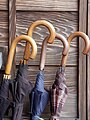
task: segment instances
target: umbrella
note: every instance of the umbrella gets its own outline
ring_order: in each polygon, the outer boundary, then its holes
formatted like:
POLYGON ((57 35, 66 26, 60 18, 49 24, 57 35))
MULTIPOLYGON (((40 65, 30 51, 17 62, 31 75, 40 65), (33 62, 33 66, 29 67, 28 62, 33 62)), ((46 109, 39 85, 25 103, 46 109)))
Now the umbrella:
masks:
MULTIPOLYGON (((50 108, 51 112, 51 116, 52 115, 50 119, 53 117, 58 120, 59 118, 59 114, 56 115, 56 111, 57 113, 61 112, 61 109, 64 104, 65 100, 66 100, 67 90, 66 84, 65 81, 66 80, 65 77, 64 68, 62 67, 60 67, 57 72, 56 75, 55 81, 52 87, 53 88, 49 90, 50 92, 50 102, 51 110, 50 108)), ((68 43, 64 36, 60 35, 61 34, 56 33, 55 39, 56 38, 62 41, 63 45, 64 45, 63 54, 64 55, 66 55, 68 51, 68 47, 69 49, 68 44, 68 43)), ((45 52, 47 46, 45 40, 43 43, 44 48, 43 48, 44 50, 42 51, 44 51, 42 55, 41 62, 41 67, 44 68, 45 59, 44 58, 46 54, 46 50, 45 52)))
MULTIPOLYGON (((0 120, 2 120, 7 109, 10 104, 10 101, 8 97, 9 90, 11 91, 13 99, 12 104, 13 102, 13 109, 14 107, 13 112, 14 110, 12 119, 15 120, 21 120, 21 117, 23 105, 23 100, 21 99, 25 99, 24 98, 27 93, 27 84, 29 88, 30 87, 29 89, 28 87, 28 92, 30 91, 32 86, 30 85, 32 84, 28 83, 26 77, 23 75, 26 75, 26 71, 25 71, 27 68, 26 64, 25 67, 22 63, 22 66, 21 64, 19 69, 18 71, 16 79, 12 81, 10 79, 10 75, 12 64, 13 59, 16 46, 16 44, 20 41, 24 39, 29 42, 30 42, 30 43, 32 47, 32 51, 31 58, 34 59, 36 55, 37 51, 37 47, 35 41, 30 37, 25 35, 21 35, 21 36, 15 38, 12 43, 9 53, 7 62, 4 76, 4 79, 1 86, 0 91, 0 99, 1 97, 0 102, 0 120), (26 86, 26 90, 25 88, 26 86), (21 101, 21 105, 20 103, 21 101), (25 70, 22 70, 23 69, 25 70)), ((27 62, 24 59, 25 63, 27 62)))
POLYGON ((8 108, 10 104, 10 100, 8 99, 9 91, 9 87, 10 81, 8 81, 8 80, 4 78, 1 84, 0 91, 0 120, 2 120, 6 111, 8 108))
MULTIPOLYGON (((64 54, 62 58, 61 66, 57 71, 56 75, 55 80, 50 91, 50 96, 51 112, 51 116, 50 120, 60 120, 60 114, 62 109, 67 97, 68 91, 66 84, 65 71, 66 62, 68 54, 68 52, 66 56, 64 54)), ((83 37, 86 43, 85 49, 84 50, 84 54, 86 54, 88 52, 89 48, 89 43, 90 45, 89 40, 89 39, 84 33, 78 32, 76 32, 72 34, 68 37, 69 48, 70 47, 70 43, 74 37, 79 36, 83 37)))
MULTIPOLYGON (((40 63, 40 69, 39 67, 40 70, 37 75, 36 80, 35 86, 32 91, 30 95, 30 120, 38 120, 43 118, 40 118, 41 114, 44 110, 48 102, 49 98, 49 92, 44 89, 44 69, 41 64, 43 63, 40 63)), ((43 51, 45 50, 45 49, 42 43, 41 60, 42 58, 43 51)), ((47 44, 48 38, 50 37, 46 37, 44 41, 45 41, 46 45, 47 44)))
MULTIPOLYGON (((30 114, 31 112, 30 116, 30 119, 34 120, 39 119, 40 116, 43 111, 44 110, 48 100, 49 96, 48 92, 44 89, 44 72, 40 67, 40 70, 38 74, 37 75, 35 86, 33 90, 32 91, 32 92, 30 96, 31 105, 30 114)), ((55 30, 52 24, 44 20, 39 20, 37 21, 36 21, 32 24, 28 30, 28 34, 31 38, 32 37, 32 33, 35 28, 36 27, 40 25, 42 25, 46 27, 49 31, 50 33, 49 37, 47 39, 47 43, 53 43, 55 36, 55 30)), ((28 59, 30 54, 29 48, 30 50, 30 43, 29 45, 27 41, 25 52, 26 53, 27 53, 28 50, 28 55, 26 54, 25 55, 24 57, 28 59)))
MULTIPOLYGON (((30 120, 37 120, 41 119, 40 117, 42 112, 43 112, 49 100, 49 92, 45 89, 44 88, 44 69, 45 61, 46 53, 45 55, 46 51, 47 43, 49 37, 46 37, 42 44, 42 47, 40 61, 40 70, 38 74, 37 75, 35 86, 30 95, 31 100, 30 113, 31 113, 30 120)), ((65 41, 67 39, 65 39, 63 41, 65 44, 64 45, 65 48, 63 52, 66 56, 67 50, 68 48, 66 47, 68 47, 65 41)))

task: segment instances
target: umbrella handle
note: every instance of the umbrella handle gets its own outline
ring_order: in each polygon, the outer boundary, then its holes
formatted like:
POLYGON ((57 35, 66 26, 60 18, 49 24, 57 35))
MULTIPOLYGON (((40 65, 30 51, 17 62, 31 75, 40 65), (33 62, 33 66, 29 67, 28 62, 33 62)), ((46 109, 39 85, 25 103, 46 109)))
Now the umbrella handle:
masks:
MULTIPOLYGON (((33 32, 36 27, 40 25, 44 26, 48 29, 50 33, 48 41, 48 43, 53 43, 53 42, 55 38, 55 34, 56 36, 55 30, 52 24, 45 20, 38 20, 34 22, 33 22, 29 28, 28 30, 28 34, 31 38, 33 33, 33 32)), ((30 56, 30 44, 28 41, 26 44, 24 56, 24 59, 28 61, 28 60, 30 56)))
MULTIPOLYGON (((42 49, 40 59, 40 70, 43 70, 45 65, 46 51, 47 45, 48 37, 46 37, 42 44, 42 49)), ((62 55, 63 54, 64 56, 67 55, 69 48, 69 47, 68 43, 66 39, 63 35, 56 33, 55 39, 56 38, 62 41, 64 47, 62 55)))
MULTIPOLYGON (((82 53, 85 55, 87 54, 90 49, 90 44, 89 37, 83 32, 77 31, 73 33, 68 37, 69 50, 70 48, 70 44, 72 40, 76 37, 82 37, 85 42, 85 47, 82 53)), ((64 66, 65 68, 67 60, 69 52, 68 50, 68 53, 65 57, 63 54, 62 59, 62 66, 64 66)))
POLYGON ((5 73, 6 75, 10 75, 11 70, 12 66, 12 62, 13 60, 16 47, 17 43, 21 41, 22 40, 24 40, 30 43, 32 47, 32 52, 30 56, 31 59, 34 59, 36 57, 37 51, 37 46, 34 40, 30 37, 26 35, 21 35, 17 37, 13 40, 13 41, 11 45, 8 57, 6 66, 5 73))

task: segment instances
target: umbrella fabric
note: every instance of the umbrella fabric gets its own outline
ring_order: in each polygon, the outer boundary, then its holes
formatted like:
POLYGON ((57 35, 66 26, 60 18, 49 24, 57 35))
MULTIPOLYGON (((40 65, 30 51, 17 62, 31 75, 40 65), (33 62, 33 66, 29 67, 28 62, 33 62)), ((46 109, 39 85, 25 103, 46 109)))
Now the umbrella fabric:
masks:
POLYGON ((23 64, 20 64, 17 74, 16 79, 12 81, 14 82, 11 83, 12 89, 11 90, 13 98, 13 107, 12 120, 21 120, 22 118, 23 107, 24 101, 25 96, 29 94, 31 91, 33 87, 31 83, 31 81, 30 83, 27 79, 28 71, 28 66, 23 64))
POLYGON ((2 82, 0 89, 0 120, 2 120, 6 111, 10 104, 10 100, 8 98, 9 92, 9 88, 10 80, 4 79, 2 82))
POLYGON ((50 103, 51 109, 50 107, 51 112, 51 116, 50 120, 60 120, 60 113, 65 102, 67 97, 68 90, 66 84, 65 72, 65 68, 63 67, 61 67, 57 70, 55 80, 50 91, 50 103))
POLYGON ((49 98, 49 92, 47 92, 44 88, 44 72, 43 71, 39 71, 39 73, 37 75, 35 86, 31 93, 30 97, 31 101, 29 102, 31 102, 30 106, 31 104, 30 109, 30 120, 40 120, 43 118, 40 118, 41 114, 44 110, 48 102, 49 98))

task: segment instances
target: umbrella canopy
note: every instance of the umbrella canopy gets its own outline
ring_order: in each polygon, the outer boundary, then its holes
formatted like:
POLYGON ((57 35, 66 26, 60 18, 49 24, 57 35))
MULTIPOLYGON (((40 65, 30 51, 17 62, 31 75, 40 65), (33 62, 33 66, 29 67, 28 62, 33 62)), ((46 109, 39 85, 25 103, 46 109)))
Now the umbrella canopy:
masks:
MULTIPOLYGON (((25 40, 29 42, 30 42, 30 43, 32 47, 32 53, 30 57, 33 59, 35 58, 37 52, 37 48, 36 44, 34 40, 28 36, 24 35, 20 35, 22 36, 17 37, 14 39, 10 48, 10 49, 7 62, 4 76, 4 79, 0 88, 0 120, 2 120, 7 109, 10 104, 10 101, 8 96, 9 92, 9 90, 11 91, 13 99, 13 101, 11 102, 13 106, 13 115, 12 119, 15 120, 21 120, 21 117, 23 105, 23 99, 25 98, 23 98, 29 91, 30 93, 30 91, 32 87, 31 83, 28 82, 26 77, 27 75, 27 65, 20 64, 19 71, 18 69, 17 75, 15 80, 11 81, 10 79, 10 75, 12 64, 13 59, 16 46, 16 44, 20 41, 24 39, 25 40), (20 103, 21 101, 21 105, 20 103)), ((26 61, 25 63, 27 63, 26 61)))
POLYGON ((44 89, 44 71, 40 71, 37 75, 35 86, 31 93, 30 97, 31 101, 30 112, 31 113, 30 116, 30 120, 39 120, 42 112, 43 112, 48 102, 49 97, 49 93, 44 89))
MULTIPOLYGON (((51 116, 50 120, 60 120, 60 114, 63 106, 65 102, 67 97, 68 91, 66 84, 65 72, 65 68, 68 55, 68 51, 66 56, 64 55, 63 55, 61 63, 61 66, 58 70, 56 74, 55 80, 50 91, 50 96, 51 112, 51 116)), ((85 34, 81 32, 82 33, 78 32, 73 33, 75 34, 71 34, 68 38, 69 47, 70 47, 70 43, 71 41, 74 37, 79 36, 83 37, 86 43, 86 45, 84 51, 85 54, 88 52, 90 43, 89 44, 89 39, 85 34)))
POLYGON ((19 67, 16 78, 11 84, 12 84, 11 87, 12 85, 11 93, 12 91, 13 101, 13 115, 12 113, 13 117, 12 115, 12 120, 21 120, 22 116, 23 107, 24 101, 25 96, 29 94, 31 91, 33 87, 31 82, 29 82, 27 78, 28 74, 28 66, 23 64, 22 62, 19 66, 19 67))
POLYGON ((10 81, 8 79, 4 79, 2 82, 0 89, 0 120, 2 120, 6 111, 10 104, 10 101, 8 97, 10 96, 8 96, 9 94, 9 87, 10 81))
POLYGON ((51 116, 50 120, 59 120, 60 118, 60 113, 65 102, 67 97, 68 90, 66 85, 65 70, 63 67, 61 67, 57 70, 55 80, 50 91, 50 104, 51 116))

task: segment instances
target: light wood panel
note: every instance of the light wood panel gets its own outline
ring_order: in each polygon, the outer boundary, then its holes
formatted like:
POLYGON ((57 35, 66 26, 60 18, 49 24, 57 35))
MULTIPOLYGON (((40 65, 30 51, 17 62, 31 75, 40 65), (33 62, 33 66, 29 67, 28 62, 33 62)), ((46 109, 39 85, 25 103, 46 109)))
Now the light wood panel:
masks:
MULTIPOLYGON (((70 117, 74 118, 75 117, 76 119, 77 115, 77 67, 67 67, 66 70, 66 76, 67 80, 66 80, 69 91, 68 97, 62 112, 61 115, 61 117, 68 117, 66 118, 70 117)), ((46 86, 50 87, 52 84, 55 78, 56 70, 57 72, 58 67, 45 67, 45 72, 44 70, 45 76, 45 86, 46 86)), ((37 66, 33 67, 35 66, 29 66, 28 71, 29 69, 28 74, 28 79, 33 83, 35 82, 38 71, 39 73, 38 66, 36 67, 37 66)), ((28 98, 25 99, 24 112, 24 116, 28 114, 29 106, 29 102, 28 98)), ((50 116, 49 103, 46 109, 43 114, 43 117, 46 118, 46 117, 48 118, 50 116)))
POLYGON ((0 46, 7 47, 8 45, 8 12, 2 11, 0 11, 0 46))
MULTIPOLYGON (((47 12, 17 12, 17 16, 16 29, 16 34, 18 35, 23 34, 27 34, 28 27, 29 27, 32 22, 40 19, 44 19, 47 20, 53 24, 55 28, 57 33, 59 33, 63 35, 67 38, 70 34, 78 29, 78 13, 76 12, 48 12, 48 15, 47 12)), ((50 45, 47 49, 47 54, 46 65, 56 65, 60 64, 60 57, 62 53, 61 54, 62 49, 59 49, 63 47, 62 46, 59 41, 57 41, 55 40, 54 44, 50 45)), ((35 31, 34 32, 33 37, 37 43, 38 47, 38 54, 35 60, 28 63, 31 65, 38 65, 39 63, 40 54, 41 50, 40 50, 42 42, 47 34, 48 34, 48 31, 42 27, 37 27, 35 31)), ((67 64, 72 65, 77 65, 77 52, 78 50, 77 45, 77 41, 73 40, 72 44, 71 42, 71 47, 67 64)), ((17 47, 16 64, 18 64, 20 59, 21 59, 23 55, 23 51, 24 45, 23 43, 19 43, 18 47, 17 47)))
MULTIPOLYGON (((87 70, 86 66, 87 64, 86 60, 86 56, 82 55, 81 56, 81 52, 84 47, 84 45, 82 41, 81 42, 81 38, 79 38, 79 56, 78 60, 79 58, 79 61, 78 72, 79 70, 78 75, 78 81, 79 79, 78 87, 79 91, 78 89, 78 113, 79 119, 83 120, 87 120, 87 110, 86 106, 87 108, 86 104, 87 102, 86 103, 87 98, 86 94, 87 90, 86 92, 87 86, 86 87, 87 81, 87 72, 86 68, 87 70)), ((87 33, 87 4, 88 0, 80 0, 79 3, 79 31, 81 31, 85 33, 87 33)))
MULTIPOLYGON (((87 58, 87 120, 90 120, 90 53, 89 51, 87 58)), ((90 0, 87 2, 89 2, 88 5, 88 35, 90 39, 90 0)))
MULTIPOLYGON (((22 10, 33 11, 78 11, 78 0, 67 0, 69 1, 65 0, 59 0, 61 1, 57 0, 49 0, 51 1, 45 0, 34 0, 36 1, 30 0, 17 0, 16 4, 16 8, 17 10, 21 10, 24 11, 22 10)), ((8 0, 0 0, 0 10, 8 10, 8 0)))
POLYGON ((78 0, 59 0, 61 1, 57 0, 49 0, 51 1, 45 0, 33 0, 35 1, 31 0, 17 0, 16 6, 17 4, 17 10, 25 10, 40 11, 77 11, 78 9, 78 0))
POLYGON ((8 10, 8 0, 0 0, 0 10, 8 10))

